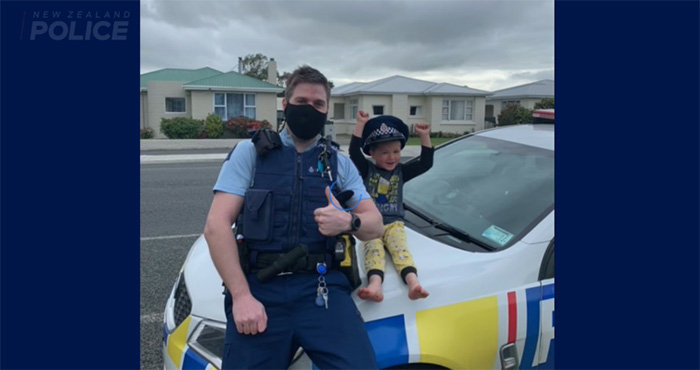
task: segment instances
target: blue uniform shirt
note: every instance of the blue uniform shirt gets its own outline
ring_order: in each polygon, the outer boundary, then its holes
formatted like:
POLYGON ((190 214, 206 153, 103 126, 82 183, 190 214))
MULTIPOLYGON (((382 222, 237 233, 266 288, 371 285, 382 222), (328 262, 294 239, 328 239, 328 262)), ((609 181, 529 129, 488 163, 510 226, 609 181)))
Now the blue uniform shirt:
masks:
MULTIPOLYGON (((250 186, 255 166, 257 155, 254 145, 250 139, 239 142, 223 164, 213 191, 220 191, 244 197, 246 191, 250 186)), ((340 188, 340 190, 352 190, 354 194, 350 201, 345 203, 352 208, 360 199, 361 194, 363 199, 371 199, 365 188, 363 181, 357 169, 348 157, 339 153, 338 156, 338 181, 335 186, 340 188)), ((280 134, 283 145, 294 147, 293 138, 288 134, 285 128, 280 134)), ((315 145, 311 145, 307 150, 311 149, 315 145)))

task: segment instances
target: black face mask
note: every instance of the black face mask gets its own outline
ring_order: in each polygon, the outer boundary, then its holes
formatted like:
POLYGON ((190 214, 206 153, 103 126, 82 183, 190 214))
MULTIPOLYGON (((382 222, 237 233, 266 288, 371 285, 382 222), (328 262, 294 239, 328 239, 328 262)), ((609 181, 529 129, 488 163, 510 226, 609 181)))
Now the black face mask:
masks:
POLYGON ((310 105, 296 105, 288 103, 284 112, 287 124, 294 135, 298 138, 304 140, 312 139, 321 132, 325 123, 327 118, 327 114, 321 113, 310 105))

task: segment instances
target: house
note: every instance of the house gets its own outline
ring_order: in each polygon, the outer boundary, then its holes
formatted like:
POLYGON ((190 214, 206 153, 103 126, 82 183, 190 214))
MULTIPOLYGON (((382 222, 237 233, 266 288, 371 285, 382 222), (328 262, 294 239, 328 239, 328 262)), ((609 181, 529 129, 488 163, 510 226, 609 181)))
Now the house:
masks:
POLYGON ((335 132, 339 134, 353 134, 357 111, 362 110, 369 113, 371 117, 381 115, 393 115, 403 120, 410 128, 414 123, 426 122, 431 124, 431 131, 435 132, 440 131, 454 133, 478 131, 484 128, 485 100, 489 92, 446 83, 435 83, 397 75, 366 83, 356 82, 332 88, 328 118, 334 122, 335 132))
POLYGON ((513 104, 517 104, 529 109, 533 109, 535 104, 545 98, 554 98, 554 81, 548 79, 538 81, 495 91, 486 100, 486 115, 487 121, 495 122, 494 118, 498 117, 502 109, 508 105, 513 104))
POLYGON ((243 115, 256 120, 266 120, 274 126, 277 119, 277 103, 276 94, 284 90, 280 87, 275 85, 277 73, 275 60, 271 59, 268 65, 268 76, 272 76, 267 82, 236 72, 223 72, 207 67, 196 69, 164 69, 142 74, 140 84, 140 128, 153 128, 156 139, 165 137, 160 131, 161 118, 185 117, 204 120, 209 113, 219 114, 223 121, 243 115))

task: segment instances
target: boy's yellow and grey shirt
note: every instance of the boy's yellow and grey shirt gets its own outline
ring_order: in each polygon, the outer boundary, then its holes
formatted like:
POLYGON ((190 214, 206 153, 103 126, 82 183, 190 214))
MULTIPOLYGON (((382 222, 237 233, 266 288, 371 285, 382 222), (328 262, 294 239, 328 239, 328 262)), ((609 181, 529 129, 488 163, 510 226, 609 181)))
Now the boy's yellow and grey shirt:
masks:
POLYGON ((365 187, 382 215, 384 225, 388 224, 398 220, 402 220, 404 215, 403 202, 403 184, 402 167, 400 163, 393 171, 385 171, 373 164, 368 165, 368 173, 364 180, 365 187))

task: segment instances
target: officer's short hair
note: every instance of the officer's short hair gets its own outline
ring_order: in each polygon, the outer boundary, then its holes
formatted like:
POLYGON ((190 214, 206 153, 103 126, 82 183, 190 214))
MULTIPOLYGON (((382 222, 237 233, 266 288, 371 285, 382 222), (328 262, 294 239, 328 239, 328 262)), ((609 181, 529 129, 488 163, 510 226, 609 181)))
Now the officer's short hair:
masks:
POLYGON ((326 91, 328 102, 330 99, 330 86, 327 78, 319 71, 307 65, 303 65, 291 73, 287 79, 286 83, 285 100, 290 101, 294 90, 299 83, 314 83, 323 85, 326 91))

